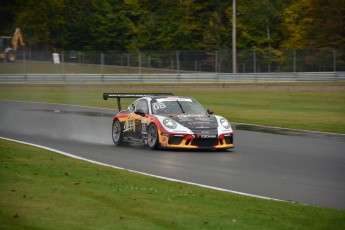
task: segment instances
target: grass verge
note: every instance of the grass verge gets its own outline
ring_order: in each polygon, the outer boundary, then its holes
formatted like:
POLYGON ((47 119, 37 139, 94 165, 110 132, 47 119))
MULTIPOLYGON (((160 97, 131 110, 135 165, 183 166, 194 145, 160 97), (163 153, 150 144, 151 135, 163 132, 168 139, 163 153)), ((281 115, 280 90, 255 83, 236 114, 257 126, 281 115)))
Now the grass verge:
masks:
POLYGON ((78 160, 45 150, 0 139, 0 229, 242 229, 343 229, 345 225, 345 211, 334 210, 284 202, 259 199, 199 187, 145 176, 125 171, 97 165, 78 160))
MULTIPOLYGON (((103 101, 102 96, 103 92, 171 92, 178 95, 191 96, 198 100, 204 107, 213 109, 215 113, 227 117, 230 121, 235 122, 275 126, 287 128, 321 131, 339 133, 345 133, 345 96, 344 83, 281 83, 279 84, 250 84, 176 85, 105 85, 101 84, 95 85, 6 85, 0 85, 0 99, 6 99, 54 103, 73 104, 106 108, 115 108, 115 100, 103 101)), ((123 100, 123 108, 134 100, 123 100)))

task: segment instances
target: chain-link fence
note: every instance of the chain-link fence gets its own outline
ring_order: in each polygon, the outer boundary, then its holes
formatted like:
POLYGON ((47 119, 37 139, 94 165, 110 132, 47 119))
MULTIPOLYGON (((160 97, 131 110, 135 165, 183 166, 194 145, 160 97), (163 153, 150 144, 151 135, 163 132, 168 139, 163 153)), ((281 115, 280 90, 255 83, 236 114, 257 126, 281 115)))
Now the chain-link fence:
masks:
MULTIPOLYGON (((90 52, 68 51, 59 52, 47 51, 35 51, 27 48, 24 50, 18 51, 16 55, 16 61, 13 63, 7 63, 4 59, 0 64, 0 74, 143 74, 166 73, 201 73, 205 72, 218 73, 232 73, 232 50, 203 51, 153 51, 123 52, 119 51, 97 52, 90 52)), ((270 52, 266 51, 240 50, 237 51, 237 73, 264 73, 287 72, 328 72, 345 71, 345 50, 323 49, 306 49, 302 50, 275 50, 270 52)))

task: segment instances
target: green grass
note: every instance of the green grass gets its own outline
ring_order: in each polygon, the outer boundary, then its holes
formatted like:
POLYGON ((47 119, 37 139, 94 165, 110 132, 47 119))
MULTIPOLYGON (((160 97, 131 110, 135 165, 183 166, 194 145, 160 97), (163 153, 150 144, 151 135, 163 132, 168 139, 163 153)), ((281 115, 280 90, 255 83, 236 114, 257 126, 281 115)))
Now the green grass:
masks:
MULTIPOLYGON (((102 96, 103 92, 158 92, 167 91, 179 95, 184 95, 193 97, 199 101, 204 107, 213 109, 215 113, 227 117, 230 121, 235 122, 274 126, 297 129, 321 131, 339 133, 345 133, 345 91, 341 89, 331 90, 304 90, 317 86, 343 86, 344 83, 291 83, 287 84, 261 84, 251 85, 233 84, 221 85, 213 84, 213 88, 207 89, 198 87, 198 85, 187 85, 187 87, 180 85, 161 86, 157 85, 113 85, 4 85, 0 85, 0 99, 6 99, 32 101, 81 105, 108 108, 116 108, 116 100, 103 101, 102 96), (303 89, 285 90, 257 90, 254 88, 245 89, 246 86, 257 86, 261 87, 272 86, 303 86, 303 89), (234 90, 229 86, 239 86, 242 90, 234 90)), ((132 100, 121 100, 124 102, 122 108, 125 108, 132 100)))
POLYGON ((21 144, 0 140, 0 229, 242 229, 343 229, 345 225, 345 211, 314 207, 304 205, 253 198, 199 187, 145 176, 125 171, 97 165, 78 160, 52 152, 21 144))
POLYGON ((305 91, 281 92, 271 91, 248 91, 246 92, 226 92, 225 94, 221 92, 209 92, 206 97, 203 93, 193 95, 199 99, 205 107, 209 107, 213 108, 215 112, 221 114, 230 120, 243 123, 257 124, 282 127, 309 130, 314 130, 339 133, 345 133, 345 91, 329 91, 325 92, 305 91))

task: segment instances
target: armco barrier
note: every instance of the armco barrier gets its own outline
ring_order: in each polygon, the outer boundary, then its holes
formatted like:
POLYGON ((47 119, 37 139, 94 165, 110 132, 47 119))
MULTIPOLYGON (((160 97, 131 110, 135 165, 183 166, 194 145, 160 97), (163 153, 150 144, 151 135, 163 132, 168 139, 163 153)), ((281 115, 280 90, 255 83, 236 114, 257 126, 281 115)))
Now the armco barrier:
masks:
POLYGON ((246 73, 237 74, 223 73, 199 73, 177 74, 0 74, 0 83, 101 83, 132 84, 143 83, 222 83, 241 82, 245 83, 264 82, 332 82, 345 81, 345 72, 300 72, 296 73, 258 73, 254 74, 246 73))

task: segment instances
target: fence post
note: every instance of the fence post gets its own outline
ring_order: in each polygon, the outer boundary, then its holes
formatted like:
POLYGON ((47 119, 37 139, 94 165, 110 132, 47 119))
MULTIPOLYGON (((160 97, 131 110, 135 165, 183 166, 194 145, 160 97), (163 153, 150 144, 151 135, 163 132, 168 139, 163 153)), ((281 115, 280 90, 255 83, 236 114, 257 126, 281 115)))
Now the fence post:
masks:
POLYGON ((103 74, 104 68, 104 55, 101 51, 101 74, 103 74))
POLYGON ((293 71, 295 74, 296 70, 296 50, 294 50, 293 53, 293 71))
POLYGON ((180 73, 180 69, 179 56, 179 52, 177 49, 176 54, 176 69, 178 75, 180 73))
POLYGON ((127 57, 127 67, 130 67, 130 54, 128 52, 127 57))
POLYGON ((27 74, 26 65, 26 53, 24 48, 23 53, 23 70, 24 74, 27 74))
POLYGON ((271 51, 269 48, 269 58, 268 71, 270 74, 271 70, 271 51))
POLYGON ((333 69, 335 73, 336 71, 336 60, 337 62, 336 57, 336 51, 334 48, 333 53, 333 69))
POLYGON ((257 72, 256 67, 256 52, 254 49, 253 54, 253 63, 254 73, 256 73, 257 72))
POLYGON ((61 63, 62 73, 64 76, 65 71, 64 73, 64 54, 65 53, 61 52, 61 63))
POLYGON ((215 73, 218 73, 218 50, 216 50, 215 53, 215 64, 214 62, 215 66, 215 73))
POLYGON ((138 52, 138 64, 139 72, 140 76, 142 73, 142 65, 141 54, 139 50, 138 52))

